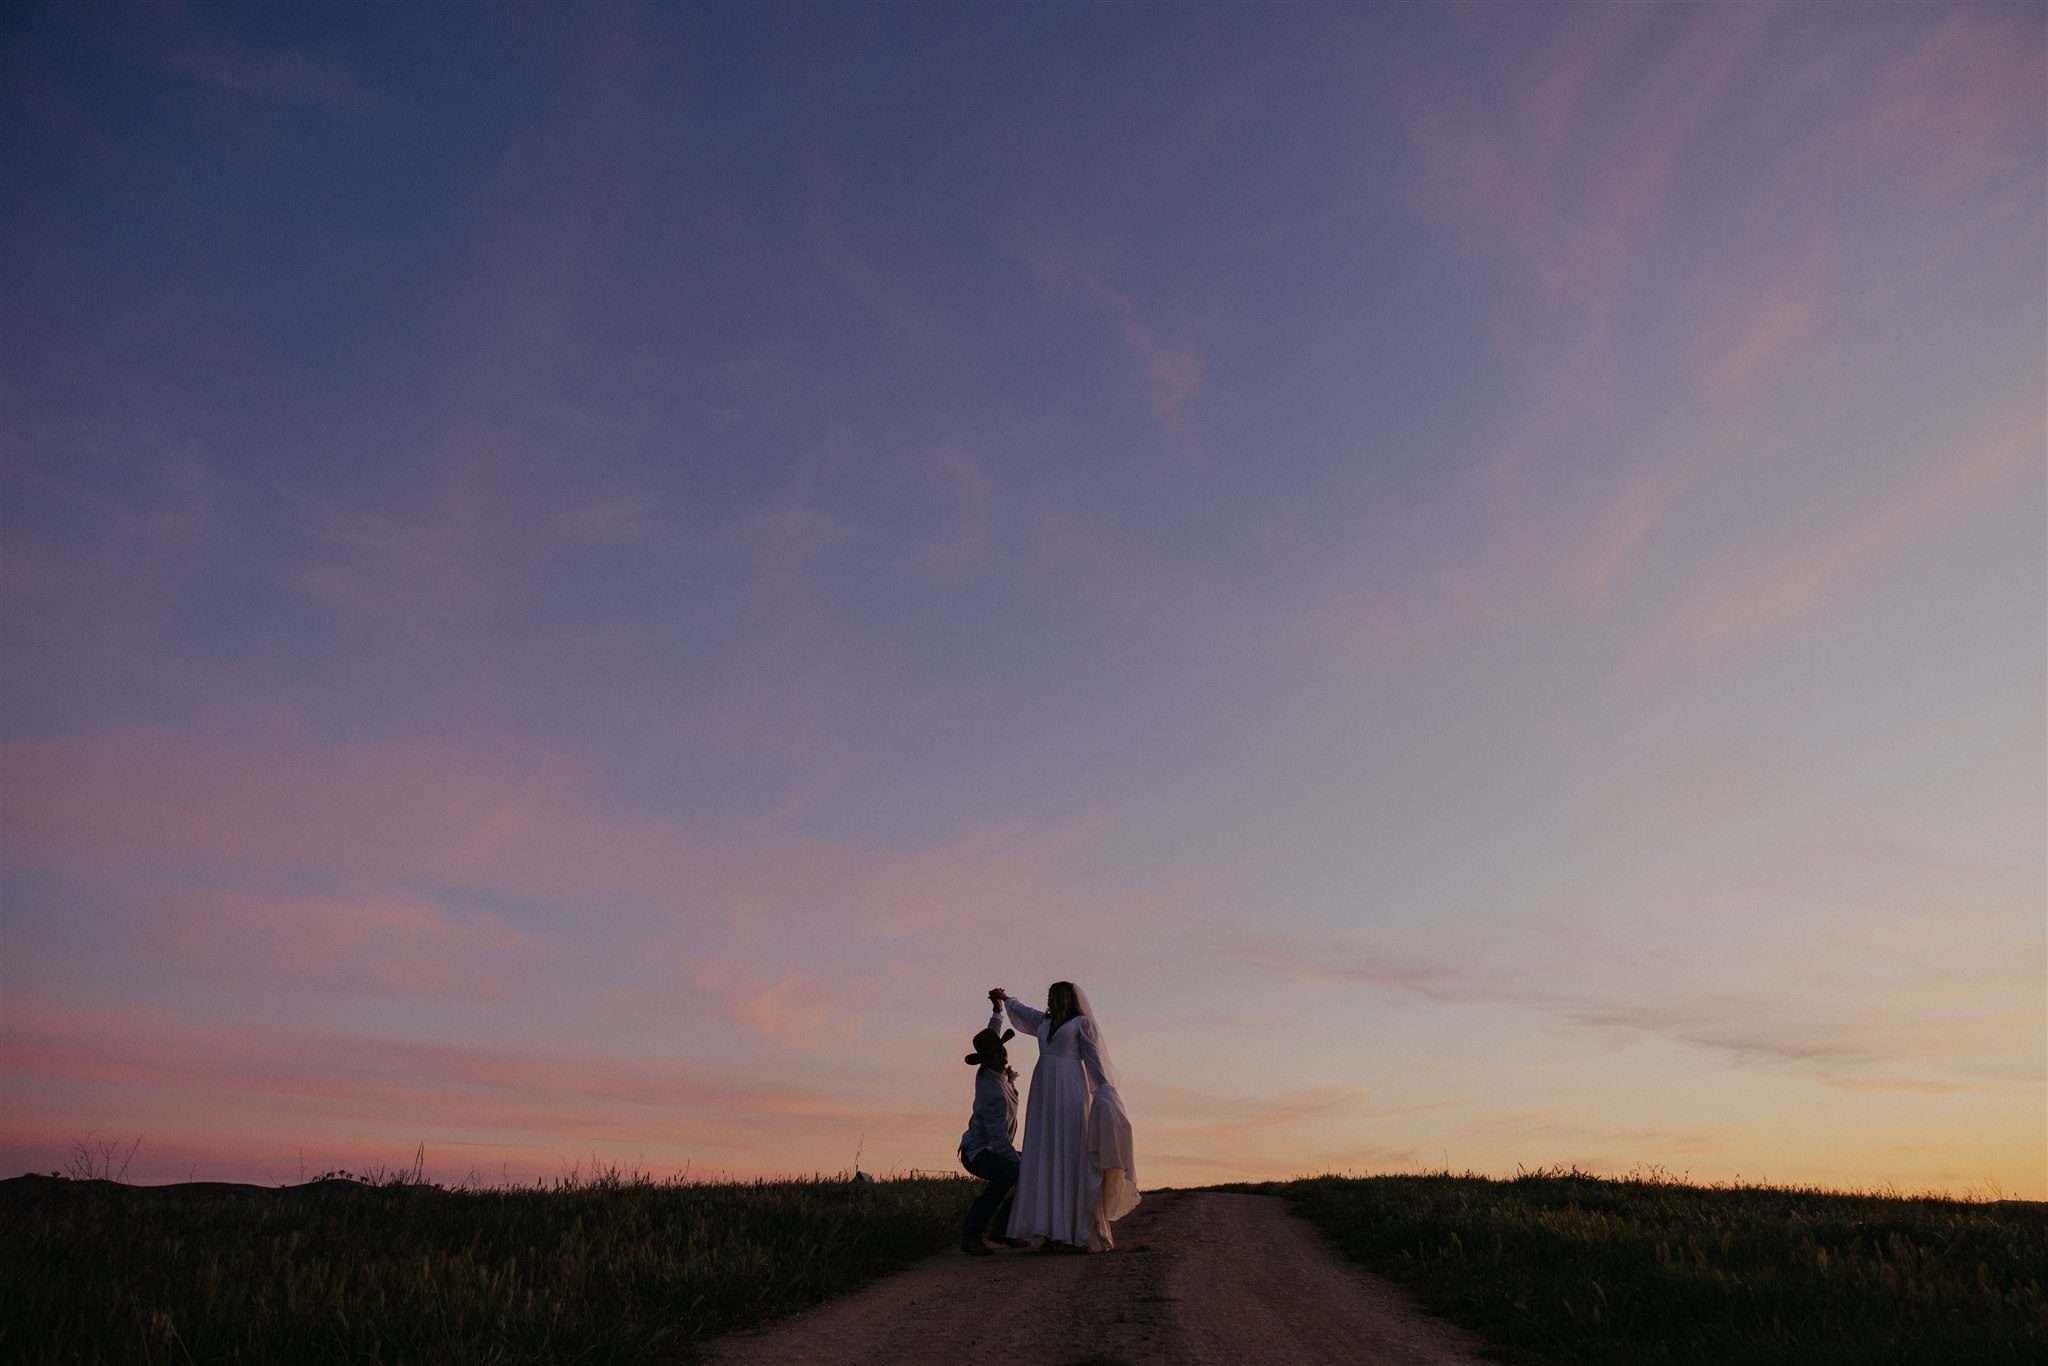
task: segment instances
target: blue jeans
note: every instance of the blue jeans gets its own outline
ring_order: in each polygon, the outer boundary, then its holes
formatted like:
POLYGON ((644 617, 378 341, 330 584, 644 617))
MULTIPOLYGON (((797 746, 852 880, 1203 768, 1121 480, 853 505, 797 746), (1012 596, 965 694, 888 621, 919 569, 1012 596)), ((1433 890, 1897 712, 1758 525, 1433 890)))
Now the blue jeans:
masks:
POLYGON ((993 1225, 998 1236, 1005 1233, 1010 1210, 1009 1202, 1019 1175, 1021 1161, 1017 1155, 982 1150, 963 1163, 969 1173, 988 1182, 968 1210, 962 1229, 963 1240, 983 1238, 993 1225))

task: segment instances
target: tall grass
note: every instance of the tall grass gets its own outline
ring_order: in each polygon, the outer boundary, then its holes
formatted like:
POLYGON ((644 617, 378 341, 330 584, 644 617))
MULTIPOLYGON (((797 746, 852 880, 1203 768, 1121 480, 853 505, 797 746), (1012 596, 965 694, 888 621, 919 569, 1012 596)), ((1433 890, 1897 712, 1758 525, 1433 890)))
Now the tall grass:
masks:
POLYGON ((973 1185, 966 1180, 808 1181, 716 1185, 657 1183, 611 1175, 539 1188, 445 1190, 401 1180, 371 1186, 333 1181, 323 1194, 285 1192, 181 1198, 117 1189, 0 1206, 0 1359, 29 1362, 645 1363, 687 1361, 699 1341, 844 1291, 953 1239, 973 1185))
POLYGON ((1812 1366, 1855 1363, 2031 1363, 2048 1361, 2048 1216, 2040 1207, 1765 1187, 1702 1188, 1656 1177, 1613 1180, 1554 1170, 1500 1182, 1469 1176, 1324 1177, 1242 1188, 1286 1195, 1346 1253, 1410 1286, 1425 1303, 1527 1361, 1812 1366))

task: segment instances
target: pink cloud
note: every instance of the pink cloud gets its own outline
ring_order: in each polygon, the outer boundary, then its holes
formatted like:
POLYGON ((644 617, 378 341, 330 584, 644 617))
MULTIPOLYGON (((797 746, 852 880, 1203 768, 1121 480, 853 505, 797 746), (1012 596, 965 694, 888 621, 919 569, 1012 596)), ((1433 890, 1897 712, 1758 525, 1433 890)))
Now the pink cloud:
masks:
POLYGON ((945 1127, 938 1113, 894 1108, 849 1079, 833 1079, 790 1065, 775 1082, 556 1050, 481 1047, 402 1040, 364 1034, 323 1034, 204 1020, 139 1007, 81 1003, 53 1009, 12 1001, 0 1025, 0 1054, 11 1089, 4 1129, 9 1140, 48 1126, 56 1112, 95 1117, 100 1128, 148 1117, 187 1124, 195 1135, 219 1131, 218 1109, 266 1116, 266 1124, 329 1137, 338 1121, 348 1133, 383 1132, 532 1144, 534 1140, 626 1142, 728 1148, 742 1135, 751 1143, 793 1125, 908 1135, 945 1127), (112 1083, 119 1091, 83 1092, 79 1085, 112 1083), (120 1096, 117 1113, 91 1094, 120 1096), (35 1107, 18 1099, 35 1086, 35 1107))
MULTIPOLYGON (((10 861, 22 866, 63 868, 195 869, 218 863, 275 871, 314 866, 336 872, 399 873, 434 879, 459 878, 484 852, 503 847, 502 877, 541 867, 521 838, 543 824, 532 789, 565 781, 545 764, 525 764, 513 753, 440 742, 321 742, 304 739, 290 726, 230 735, 157 726, 112 726, 75 735, 11 742, 6 748, 10 861)), ((575 858, 569 873, 603 859, 601 849, 575 858)), ((565 840, 550 840, 561 853, 573 852, 565 840)))
POLYGON ((1245 645, 1266 628, 1261 605, 1242 578, 1221 572, 1183 549, 1160 550, 1137 545, 1098 510, 1046 500, 1034 507, 1026 531, 1036 570, 1063 587, 1072 602, 1147 638, 1166 637, 1178 648, 1200 654, 1245 645))
POLYGON ((1917 482, 1893 495, 1854 523, 1759 566, 1731 569, 1714 578, 1682 604, 1646 646, 1645 656, 1676 652, 1696 659, 1707 657, 1753 636, 1802 617, 1830 599, 1893 542, 1913 528, 1984 494, 2041 454, 2044 428, 2031 418, 1998 437, 1943 461, 1917 482))
POLYGON ((974 453, 958 443, 949 441, 933 449, 924 465, 925 478, 943 512, 932 533, 915 553, 918 563, 929 570, 948 574, 979 562, 987 555, 994 535, 991 488, 986 470, 974 453))
POLYGON ((1822 313, 1827 273, 1825 255, 1817 252, 1814 260, 1794 274, 1767 287, 1747 309, 1735 314, 1730 322, 1719 328, 1718 352, 1707 360, 1703 369, 1717 388, 1736 392, 1782 360, 1787 350, 1813 330, 1822 313))
POLYGON ((244 42, 222 27, 201 27, 187 19, 192 34, 165 57, 166 66, 223 90, 356 115, 375 113, 385 107, 386 97, 362 82, 336 57, 281 49, 262 49, 244 42))
MULTIPOLYGON (((1727 89, 1772 22, 1771 6, 1694 8, 1659 19, 1650 7, 1587 5, 1518 12, 1541 31, 1511 52, 1464 54, 1464 60, 1496 61, 1495 80, 1475 82, 1420 68, 1389 73, 1417 158, 1407 197, 1419 212, 1446 225, 1467 250, 1498 264, 1510 288, 1499 295, 1492 333, 1519 386, 1522 404, 1503 437, 1475 456, 1472 477, 1487 542, 1434 576, 1435 599, 1392 605, 1401 616, 1425 621, 1432 611, 1465 620, 1509 617, 1558 588, 1596 602, 1665 517, 1685 479, 1645 463, 1633 436, 1645 404, 1668 411, 1673 395, 1641 391, 1646 356, 1640 337, 1658 330, 1647 311, 1684 313, 1690 326, 1718 327, 1731 263, 1719 253, 1693 259, 1683 277, 1653 270, 1663 246, 1693 226, 1674 209, 1701 185, 1705 127, 1725 108, 1727 89)), ((1486 26, 1490 38, 1515 25, 1486 26)))
MULTIPOLYGON (((1410 200, 1505 272, 1495 336, 1525 395, 1508 435, 1478 459, 1473 482, 1483 501, 1489 541, 1459 566, 1463 604, 1499 612, 1557 584, 1599 603, 1710 466, 1740 458, 1762 383, 1813 385, 1825 329, 1853 299, 1865 314, 1934 261, 1986 248, 2039 254, 2031 232, 1990 243, 1986 226, 2035 211, 2042 74, 2035 45, 2017 41, 2009 17, 1959 11, 1916 34, 1889 27, 1849 41, 1796 8, 1741 4, 1659 12, 1648 6, 1572 6, 1522 13, 1539 30, 1489 84, 1440 79, 1431 70, 1393 73, 1418 160, 1410 200)), ((1487 40, 1513 25, 1485 25, 1487 40)))
POLYGON ((1319 1118, 1354 1115, 1369 1099, 1370 1092, 1362 1087, 1330 1084, 1307 1087, 1278 1096, 1250 1100, 1221 1096, 1190 1088, 1170 1088, 1153 1085, 1146 1087, 1148 1112, 1173 1121, 1180 1134, 1200 1135, 1213 1140, 1294 1127, 1319 1118))
POLYGON ((1992 168, 2031 169, 2038 178, 2038 164, 2029 165, 2029 152, 2038 157, 2043 76, 2037 20, 2021 30, 2032 42, 2016 41, 2013 12, 1954 10, 1878 73, 1864 117, 1842 128, 1844 138, 1863 145, 1869 155, 1889 157, 1904 149, 1923 158, 1919 167, 1933 179, 1933 189, 1952 193, 1992 168))
MULTIPOLYGON (((197 1019, 131 1006, 85 1002, 55 1009, 11 1000, 0 1043, 11 1098, 0 1149, 35 1167, 72 1132, 119 1129, 200 1159, 287 1162, 298 1145, 339 1166, 404 1156, 423 1137, 439 1170, 459 1176, 468 1158, 447 1167, 449 1150, 486 1154, 480 1165, 494 1178, 500 1161, 550 1175, 552 1154, 602 1150, 675 1168, 687 1160, 751 1172, 841 1167, 850 1158, 845 1142, 864 1132, 885 1152, 940 1154, 959 1121, 940 1083, 959 1068, 918 1064, 893 1077, 837 1071, 828 1051, 715 1070, 548 1046, 464 1045, 197 1019)), ((1345 1135, 1371 1119, 1388 1163, 1424 1142, 1407 1117, 1444 1106, 1442 1101, 1380 1102, 1354 1083, 1328 1083, 1262 1096, 1214 1095, 1155 1074, 1142 1086, 1155 1180, 1226 1173, 1269 1175, 1366 1161, 1345 1135)), ((812 1029, 874 1041, 860 1001, 823 993, 796 974, 706 965, 692 1008, 745 1017, 797 1043, 812 1029)), ((1850 1021, 1789 1020, 1749 1002, 1617 1014, 1586 1021, 1602 1028, 1647 1029, 1782 1058, 1789 1038, 1839 1047, 1850 1021)), ((1262 968, 1313 965, 1319 980, 1340 982, 1358 956, 1337 945, 1311 950, 1274 938, 1263 943, 1262 968)), ((1965 1043, 1939 1001, 1917 1001, 1897 1040, 1921 1039, 1932 1015, 1946 1021, 1927 1057, 1965 1043)), ((2015 1028, 2012 1016, 1986 1015, 1972 1047, 2015 1028)), ((1500 1001, 1513 996, 1481 981, 1457 999, 1500 1001)), ((901 990, 881 990, 872 999, 903 1001, 901 990)), ((693 1014, 682 1028, 701 1032, 701 1016, 693 1014)), ((183 1176, 183 1163, 151 1176, 183 1176)))
POLYGON ((525 609, 534 584, 564 561, 593 547, 695 555, 785 555, 793 544, 829 544, 832 528, 801 501, 784 500, 732 527, 704 530, 674 526, 661 497, 613 468, 575 458, 518 433, 471 421, 419 457, 420 476, 395 497, 361 502, 289 488, 299 543, 280 575, 341 625, 388 642, 388 651, 449 657, 478 625, 525 609))
POLYGON ((1093 275, 1084 273, 1078 277, 1086 290, 1118 317, 1126 346, 1140 362, 1151 402, 1162 423, 1177 434, 1185 431, 1184 409, 1201 390, 1205 363, 1189 343, 1165 343, 1126 296, 1108 287, 1093 275))
POLYGON ((509 600, 504 568, 491 562, 509 531, 491 506, 493 489, 503 481, 502 458, 475 451, 441 460, 429 492, 418 508, 401 511, 373 511, 318 497, 306 498, 299 529, 310 551, 290 577, 315 601, 350 624, 396 626, 428 632, 503 609, 509 600))
POLYGON ((284 901, 222 896, 191 896, 180 910, 174 940, 187 959, 237 973, 254 972, 271 981, 302 987, 391 996, 503 998, 537 971, 545 944, 539 937, 484 911, 457 917, 428 903, 413 902, 284 901))
POLYGON ((1591 527, 1575 577, 1583 595, 1595 602, 1605 598, 1622 566, 1661 521, 1675 497, 1680 476, 1668 468, 1659 467, 1636 477, 1602 512, 1591 527))
POLYGON ((728 957, 697 961, 693 972, 700 993, 723 1015, 785 1044, 814 1045, 845 1036, 850 1031, 877 1038, 883 1033, 882 1022, 874 1019, 876 1002, 898 993, 907 974, 900 970, 882 982, 822 980, 812 971, 768 972, 728 957))
POLYGON ((508 742, 313 740, 288 724, 229 732, 129 726, 8 743, 0 753, 8 778, 0 815, 10 866, 146 881, 174 874, 203 882, 230 868, 239 879, 320 874, 367 886, 438 886, 552 899, 608 898, 720 917, 730 926, 773 922, 785 933, 828 924, 879 935, 901 935, 974 917, 1054 910, 1047 878, 1065 848, 1086 825, 1049 832, 1014 826, 976 828, 915 848, 871 848, 760 829, 730 831, 720 838, 661 814, 613 809, 598 800, 588 771, 566 759, 508 742))
POLYGON ((817 156, 808 153, 804 158, 805 177, 809 192, 803 204, 804 221, 812 252, 850 294, 899 331, 934 352, 957 350, 962 343, 942 311, 917 295, 904 281, 893 278, 850 241, 842 228, 837 180, 817 156))
POLYGON ((1464 233, 1473 245, 1508 262, 1552 301, 1573 301, 1601 320, 1640 263, 1641 242, 1693 136, 1742 56, 1754 46, 1769 18, 1768 6, 1749 5, 1689 11, 1683 33, 1669 43, 1645 52, 1637 41, 1649 11, 1637 6, 1585 6, 1548 13, 1563 14, 1540 53, 1511 67, 1500 108, 1415 73, 1406 76, 1408 118, 1423 172, 1414 192, 1420 205, 1464 233))
POLYGON ((730 649, 703 684, 679 696, 648 695, 622 704, 643 743, 674 746, 683 753, 729 759, 758 772, 767 763, 802 774, 806 782, 820 770, 854 763, 858 752, 841 738, 859 699, 883 689, 891 674, 858 643, 831 632, 819 615, 792 604, 782 620, 730 649))
POLYGON ((1140 366, 1141 390, 1167 434, 1183 444, 1193 439, 1184 411, 1202 390, 1206 361, 1189 341, 1166 339, 1126 294, 1111 286, 1096 271, 1074 258, 1033 251, 1026 256, 1046 286, 1058 290, 1076 287, 1106 309, 1117 319, 1123 344, 1140 366))
POLYGON ((98 695, 109 686, 144 686, 180 701, 229 692, 233 676, 219 665, 195 661, 166 647, 166 631, 221 548, 226 529, 222 508, 228 491, 217 470, 197 458, 149 450, 117 456, 98 452, 75 468, 11 456, 5 463, 6 497, 34 499, 40 514, 30 521, 11 518, 4 548, 6 624, 19 633, 24 648, 9 651, 4 661, 7 685, 60 709, 98 695), (131 481, 140 487, 132 495, 115 491, 131 481))

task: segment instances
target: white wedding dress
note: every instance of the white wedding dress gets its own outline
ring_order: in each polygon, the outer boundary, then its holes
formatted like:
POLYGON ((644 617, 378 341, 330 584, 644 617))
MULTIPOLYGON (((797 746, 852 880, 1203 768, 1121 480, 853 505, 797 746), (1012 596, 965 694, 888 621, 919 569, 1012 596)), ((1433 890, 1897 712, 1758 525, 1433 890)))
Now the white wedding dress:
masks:
POLYGON ((1113 1247, 1111 1224, 1139 1204, 1130 1127, 1097 1022, 1090 1011, 1076 1016, 1054 1033, 1047 1014, 1008 998, 1004 1001, 1015 1028, 1037 1036, 1041 1053, 1030 1083, 1019 1174, 1007 1231, 1010 1237, 1046 1237, 1101 1252, 1113 1247))

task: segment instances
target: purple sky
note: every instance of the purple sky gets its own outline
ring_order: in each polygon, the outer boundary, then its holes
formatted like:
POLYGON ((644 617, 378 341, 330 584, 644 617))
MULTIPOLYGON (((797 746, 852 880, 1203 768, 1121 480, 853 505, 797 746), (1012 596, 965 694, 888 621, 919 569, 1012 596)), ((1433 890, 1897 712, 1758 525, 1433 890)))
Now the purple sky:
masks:
POLYGON ((1086 985, 1117 1048, 1147 1184, 1317 1171, 1544 1166, 2047 1195, 2048 532, 2044 462, 2048 18, 2037 4, 1696 6, 21 6, 4 24, 0 895, 0 1164, 50 1170, 76 1136, 143 1138, 132 1176, 262 1177, 426 1155, 439 1175, 546 1175, 593 1156, 668 1173, 948 1169, 970 1092, 963 1054, 987 986, 1086 985))

